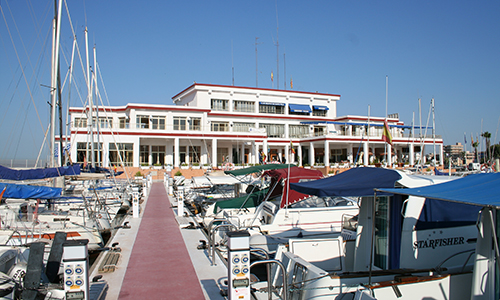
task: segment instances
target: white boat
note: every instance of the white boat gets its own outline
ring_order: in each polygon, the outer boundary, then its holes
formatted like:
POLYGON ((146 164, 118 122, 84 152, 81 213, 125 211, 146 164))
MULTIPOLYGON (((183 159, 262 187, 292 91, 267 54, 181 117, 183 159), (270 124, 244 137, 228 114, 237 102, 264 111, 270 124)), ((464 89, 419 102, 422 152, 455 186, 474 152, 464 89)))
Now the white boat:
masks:
MULTIPOLYGON (((373 185, 369 187, 354 184, 347 186, 341 180, 338 187, 331 182, 328 192, 338 189, 340 195, 355 194, 357 190, 366 196, 361 196, 361 203, 355 240, 345 240, 340 233, 336 237, 313 239, 290 239, 288 245, 279 245, 275 258, 283 264, 288 274, 287 291, 289 298, 296 299, 331 299, 337 297, 346 297, 351 300, 357 291, 365 286, 382 287, 389 282, 415 282, 422 281, 422 287, 428 293, 421 293, 419 298, 407 299, 426 299, 425 297, 438 297, 433 299, 442 299, 441 294, 432 296, 442 285, 445 299, 461 299, 462 294, 467 294, 467 285, 461 287, 460 282, 468 280, 473 265, 471 257, 476 245, 475 217, 479 209, 465 211, 465 217, 459 213, 446 214, 450 222, 440 222, 441 215, 428 216, 428 206, 436 203, 381 193, 374 194, 373 185), (451 287, 456 287, 452 294, 451 287), (369 197, 370 189, 373 195, 369 197), (453 274, 458 276, 447 276, 453 274)), ((420 176, 416 178, 401 175, 395 186, 402 191, 401 184, 423 186, 450 179, 426 177, 420 176)), ((373 172, 372 184, 377 185, 376 180, 385 177, 392 172, 399 174, 397 171, 366 168, 357 171, 356 177, 361 181, 361 172, 366 171, 373 172)), ((283 279, 275 266, 270 281, 275 287, 283 287, 283 279)), ((267 281, 253 284, 258 291, 267 291, 267 281)), ((260 299, 267 297, 266 293, 255 292, 255 296, 260 299)), ((303 184, 303 190, 312 186, 311 182, 303 184)), ((292 188, 298 188, 299 184, 292 184, 292 188)), ((449 213, 454 209, 448 204, 449 213)), ((384 296, 378 299, 392 299, 384 296)), ((282 289, 278 288, 278 293, 283 293, 282 289)), ((410 294, 409 289, 405 294, 410 294)))

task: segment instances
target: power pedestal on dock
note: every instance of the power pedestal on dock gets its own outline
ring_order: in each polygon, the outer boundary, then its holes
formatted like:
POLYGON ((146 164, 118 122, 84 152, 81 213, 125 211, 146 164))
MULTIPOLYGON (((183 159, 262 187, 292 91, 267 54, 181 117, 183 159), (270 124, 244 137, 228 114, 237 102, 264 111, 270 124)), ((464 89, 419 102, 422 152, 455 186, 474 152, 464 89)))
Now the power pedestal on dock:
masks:
POLYGON ((250 234, 246 231, 231 231, 227 233, 228 239, 228 248, 229 252, 228 257, 228 294, 229 300, 250 300, 250 253, 249 240, 250 234))
POLYGON ((66 299, 89 300, 89 276, 88 269, 89 271, 88 250, 88 239, 84 240, 72 240, 66 241, 63 245, 64 280, 64 290, 66 294, 66 299))

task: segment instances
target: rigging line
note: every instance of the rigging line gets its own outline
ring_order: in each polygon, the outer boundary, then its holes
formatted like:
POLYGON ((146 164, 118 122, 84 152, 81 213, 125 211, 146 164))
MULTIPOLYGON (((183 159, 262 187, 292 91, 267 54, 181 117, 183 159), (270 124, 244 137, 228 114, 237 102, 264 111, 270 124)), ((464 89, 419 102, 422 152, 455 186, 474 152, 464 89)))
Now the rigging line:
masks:
MULTIPOLYGON (((116 140, 115 134, 112 125, 109 129, 117 152, 117 154, 120 160, 121 165, 125 171, 126 178, 128 183, 130 183, 130 179, 128 174, 127 169, 122 156, 120 149, 116 140)), ((103 103, 100 93, 97 93, 97 100, 96 98, 97 104, 100 101, 102 105, 101 108, 103 109, 104 115, 105 117, 109 117, 108 116, 106 108, 103 103)), ((114 176, 115 182, 116 184, 116 179, 114 176)), ((102 82, 102 78, 101 76, 101 80, 102 82)), ((108 147, 108 151, 109 153, 109 149, 108 147)))
MULTIPOLYGON (((86 69, 83 64, 83 61, 79 47, 77 46, 76 49, 78 54, 79 60, 80 58, 81 69, 83 73, 85 80, 86 85, 88 86, 89 79, 85 71, 86 69)), ((74 27, 72 23, 72 21, 68 6, 66 0, 64 0, 64 2, 67 14, 73 37, 76 39, 76 35, 74 27)), ((86 20, 85 23, 86 25, 86 20)), ((77 44, 78 45, 78 41, 77 44)))
MULTIPOLYGON (((6 20, 2 6, 0 6, 0 11, 2 14, 3 18, 4 18, 8 33, 15 51, 16 55, 19 65, 21 65, 22 66, 18 51, 17 52, 17 47, 15 46, 13 38, 10 29, 6 20)), ((26 75, 24 71, 24 69, 22 69, 23 78, 24 78, 30 97, 34 104, 34 100, 31 89, 27 80, 26 75)), ((41 126, 43 129, 43 124, 42 124, 40 116, 37 110, 37 116, 41 126)), ((17 29, 17 24, 16 27, 17 29)), ((22 42, 22 37, 21 40, 22 42)), ((24 42, 23 45, 24 47, 24 42)))

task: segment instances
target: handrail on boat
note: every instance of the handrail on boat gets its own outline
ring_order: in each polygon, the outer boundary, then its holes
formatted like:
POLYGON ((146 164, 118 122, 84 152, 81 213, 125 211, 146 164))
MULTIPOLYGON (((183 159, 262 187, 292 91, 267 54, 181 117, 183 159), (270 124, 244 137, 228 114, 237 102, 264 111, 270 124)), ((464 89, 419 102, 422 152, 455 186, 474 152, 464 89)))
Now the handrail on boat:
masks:
MULTIPOLYGON (((281 269, 283 280, 283 300, 287 300, 288 286, 288 280, 285 268, 283 264, 279 261, 275 260, 263 260, 259 261, 256 261, 250 264, 250 272, 252 267, 259 264, 263 264, 276 263, 281 269)), ((268 278, 268 291, 269 291, 271 287, 270 278, 268 278)))
POLYGON ((224 227, 231 227, 237 230, 239 229, 235 226, 236 225, 229 223, 225 223, 227 224, 221 224, 216 226, 210 233, 211 250, 212 264, 210 265, 215 266, 216 266, 215 257, 215 241, 214 235, 217 229, 224 227))
MULTIPOLYGON (((268 264, 266 264, 266 272, 268 283, 268 299, 271 300, 272 298, 271 289, 272 291, 270 282, 271 278, 271 274, 270 265, 268 264)), ((269 260, 269 254, 265 249, 261 248, 251 248, 250 251, 250 253, 260 252, 264 253, 266 260, 269 260)))
POLYGON ((445 259, 439 264, 436 266, 435 270, 439 272, 441 272, 442 268, 440 267, 446 262, 452 258, 461 254, 463 254, 469 252, 470 252, 462 267, 461 272, 463 272, 468 262, 472 256, 475 252, 475 249, 468 249, 470 250, 466 250, 455 253, 451 255, 445 259))

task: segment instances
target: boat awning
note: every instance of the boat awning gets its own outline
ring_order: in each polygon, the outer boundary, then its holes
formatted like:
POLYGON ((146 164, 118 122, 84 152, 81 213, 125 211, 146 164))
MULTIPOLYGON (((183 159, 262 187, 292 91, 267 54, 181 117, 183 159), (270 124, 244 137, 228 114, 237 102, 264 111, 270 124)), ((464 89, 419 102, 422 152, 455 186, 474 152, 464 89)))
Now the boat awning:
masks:
POLYGON ((213 213, 217 213, 221 209, 231 209, 246 208, 257 207, 264 200, 267 193, 268 193, 268 189, 265 189, 258 191, 251 194, 240 197, 227 200, 221 200, 217 201, 214 207, 213 213))
POLYGON ((272 102, 259 102, 260 105, 278 106, 285 106, 285 104, 284 103, 272 102))
POLYGON ((246 175, 263 171, 267 170, 278 169, 286 168, 290 167, 294 167, 296 165, 290 164, 265 164, 263 165, 259 165, 245 168, 227 171, 224 171, 224 173, 229 175, 238 176, 246 175))
POLYGON ((405 195, 415 196, 460 203, 500 208, 500 173, 484 173, 480 174, 474 174, 444 183, 422 187, 407 189, 381 188, 376 189, 377 193, 380 192, 405 195))
POLYGON ((309 105, 297 104, 289 104, 289 107, 291 112, 306 113, 311 113, 312 110, 311 109, 309 105))
POLYGON ((326 106, 313 105, 313 109, 316 110, 328 110, 330 109, 326 106))
MULTIPOLYGON (((322 179, 300 183, 291 183, 290 188, 305 194, 314 195, 321 197, 334 196, 374 196, 374 188, 393 188, 398 180, 402 178, 400 174, 396 171, 382 168, 360 167, 362 168, 354 168, 336 175, 322 179)), ((383 194, 393 194, 389 192, 383 194)))
POLYGON ((58 188, 42 186, 36 186, 24 185, 12 184, 0 183, 0 192, 4 191, 3 198, 29 199, 47 199, 58 198, 61 196, 62 188, 58 188))
POLYGON ((25 169, 22 170, 12 169, 2 166, 0 166, 0 179, 13 180, 29 180, 51 178, 63 176, 71 176, 80 174, 80 165, 74 164, 76 165, 51 168, 25 169))

